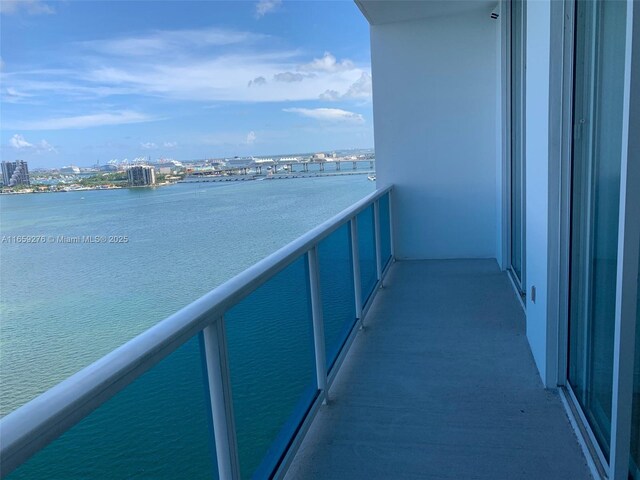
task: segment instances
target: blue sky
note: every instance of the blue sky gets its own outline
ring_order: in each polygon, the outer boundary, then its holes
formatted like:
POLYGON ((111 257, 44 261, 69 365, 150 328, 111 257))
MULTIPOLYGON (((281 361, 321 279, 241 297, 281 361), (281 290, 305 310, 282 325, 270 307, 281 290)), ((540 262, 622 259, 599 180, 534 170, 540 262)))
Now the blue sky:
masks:
POLYGON ((352 1, 317 1, 293 2, 273 0, 221 2, 215 1, 80 1, 3 0, 0 4, 1 160, 26 159, 34 167, 54 167, 70 164, 87 165, 146 156, 184 160, 237 155, 259 155, 373 147, 369 35, 367 22, 352 1))

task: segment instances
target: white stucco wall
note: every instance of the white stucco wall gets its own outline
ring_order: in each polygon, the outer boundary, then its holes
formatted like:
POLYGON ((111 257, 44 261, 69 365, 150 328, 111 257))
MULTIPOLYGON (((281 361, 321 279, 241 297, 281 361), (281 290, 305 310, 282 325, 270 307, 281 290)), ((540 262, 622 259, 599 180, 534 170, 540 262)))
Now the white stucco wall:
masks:
POLYGON ((490 10, 483 8, 454 15, 382 25, 371 25, 375 141, 378 185, 395 184, 396 254, 397 258, 496 258, 499 241, 497 216, 500 212, 497 187, 499 162, 497 149, 498 121, 497 54, 496 41, 499 22, 490 18, 490 10))
POLYGON ((547 381, 547 340, 548 336, 547 313, 548 249, 549 142, 549 76, 550 42, 550 1, 527 1, 526 96, 526 291, 527 295, 526 314, 526 333, 535 361, 543 381, 547 381), (536 302, 532 303, 531 294, 532 285, 536 287, 536 302))

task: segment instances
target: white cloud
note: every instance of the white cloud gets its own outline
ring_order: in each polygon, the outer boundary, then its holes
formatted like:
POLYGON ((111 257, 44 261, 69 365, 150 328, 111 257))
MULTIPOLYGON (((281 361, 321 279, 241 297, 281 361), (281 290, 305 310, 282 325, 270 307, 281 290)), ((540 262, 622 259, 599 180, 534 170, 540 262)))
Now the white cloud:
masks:
POLYGON ((246 139, 246 143, 250 145, 255 143, 257 137, 254 131, 250 131, 247 135, 246 139))
POLYGON ((0 3, 0 14, 6 14, 10 15, 23 11, 30 15, 49 14, 55 13, 55 10, 49 5, 39 0, 2 0, 0 3))
POLYGON ((139 145, 144 149, 156 149, 157 147, 157 145, 153 142, 144 142, 139 145))
POLYGON ((322 58, 315 58, 312 62, 299 66, 300 70, 306 71, 335 72, 350 70, 354 68, 353 62, 347 59, 338 62, 335 56, 329 52, 325 52, 322 58))
POLYGON ((18 134, 14 134, 10 140, 10 143, 12 147, 18 150, 24 150, 26 149, 34 151, 38 153, 45 152, 52 152, 57 153, 56 148, 50 144, 50 143, 43 139, 36 144, 31 143, 26 140, 22 135, 18 134))
POLYGON ((53 146, 43 139, 37 145, 38 152, 39 151, 50 152, 57 153, 57 149, 53 146))
POLYGON ((92 99, 110 96, 137 93, 130 88, 106 86, 99 84, 87 84, 83 79, 73 78, 84 74, 77 71, 65 74, 54 70, 35 71, 8 73, 2 73, 2 84, 9 85, 2 93, 3 101, 14 103, 28 97, 38 97, 45 102, 53 96, 62 95, 75 98, 74 100, 92 99), (56 80, 59 75, 65 76, 66 80, 56 80), (10 95, 17 92, 20 97, 10 95))
MULTIPOLYGON (((168 42, 175 48, 171 52, 172 62, 165 62, 166 56, 155 54, 156 44, 166 45, 159 32, 129 40, 125 49, 110 42, 107 49, 114 55, 105 62, 94 61, 87 65, 87 69, 80 72, 79 79, 82 87, 101 88, 105 94, 120 93, 149 95, 183 100, 210 101, 276 101, 317 99, 320 94, 328 89, 344 92, 369 69, 357 66, 349 59, 338 59, 328 51, 323 56, 306 62, 301 60, 301 52, 297 50, 266 50, 254 47, 228 52, 223 48, 206 48, 196 50, 201 43, 193 33, 203 32, 205 36, 211 33, 209 28, 180 35, 180 41, 168 42), (139 45, 150 44, 153 55, 134 58, 125 54, 130 50, 137 50, 139 45), (269 82, 270 77, 276 81, 269 82)), ((236 33, 237 41, 243 45, 254 41, 258 36, 244 32, 236 33)), ((99 52, 105 49, 105 44, 95 45, 99 52)))
POLYGON ((11 146, 16 149, 19 150, 27 148, 35 148, 35 146, 31 143, 25 140, 25 139, 22 135, 18 134, 14 134, 10 141, 11 146))
POLYGON ((267 80, 262 76, 261 76, 254 78, 255 79, 249 81, 247 86, 250 87, 253 85, 265 85, 267 84, 267 80))
POLYGON ((111 39, 79 42, 77 45, 87 50, 118 57, 145 57, 154 57, 160 54, 166 56, 173 53, 182 52, 186 49, 192 52, 196 49, 209 50, 213 47, 219 47, 245 43, 250 43, 267 38, 267 36, 250 32, 216 28, 204 28, 202 29, 195 29, 152 31, 142 35, 134 36, 125 36, 111 39))
POLYGON ((356 99, 367 99, 371 97, 372 89, 372 82, 371 75, 366 72, 362 72, 361 77, 349 87, 348 91, 344 94, 343 98, 356 99))
POLYGON ((38 65, 19 71, 3 72, 3 101, 6 97, 14 101, 26 101, 25 97, 10 97, 5 94, 9 87, 25 96, 30 95, 29 102, 46 107, 52 99, 62 96, 72 99, 81 111, 87 109, 81 102, 108 99, 112 105, 123 95, 134 96, 159 97, 166 100, 193 101, 210 103, 235 101, 246 102, 306 101, 315 100, 328 90, 344 95, 369 69, 368 65, 357 65, 349 59, 339 59, 327 51, 321 59, 305 55, 299 50, 272 48, 273 42, 254 43, 265 36, 248 32, 203 28, 192 30, 151 31, 132 36, 70 44, 68 49, 57 53, 59 64, 74 64, 74 69, 46 69, 38 65))
POLYGON ((256 4, 255 8, 255 12, 256 18, 260 18, 266 14, 273 11, 282 4, 282 0, 259 0, 256 4))
POLYGON ((291 113, 295 113, 305 117, 323 121, 338 122, 363 123, 365 118, 362 115, 357 113, 335 108, 318 108, 314 109, 300 108, 286 108, 282 110, 291 113))
POLYGON ((4 92, 2 96, 2 101, 9 103, 17 103, 22 101, 28 98, 33 96, 33 95, 21 92, 16 89, 12 87, 7 87, 4 92))
POLYGON ((164 148, 173 148, 177 147, 178 143, 176 142, 164 142, 163 145, 164 148))
POLYGON ((180 58, 168 63, 157 58, 139 61, 124 59, 120 62, 113 62, 107 67, 92 68, 82 73, 81 88, 85 89, 87 84, 116 92, 120 91, 135 95, 158 96, 164 98, 207 102, 218 101, 266 102, 279 101, 316 100, 326 89, 345 93, 367 70, 354 66, 346 70, 347 61, 339 62, 341 66, 323 70, 295 72, 301 66, 296 60, 301 55, 295 51, 281 51, 270 53, 247 53, 197 58, 180 58), (287 72, 306 76, 305 80, 291 82, 266 80, 287 72))
POLYGON ((10 87, 6 89, 7 94, 10 96, 14 96, 18 97, 20 96, 24 96, 26 95, 22 94, 15 89, 10 87))
POLYGON ((14 128, 25 130, 50 130, 79 129, 99 126, 114 125, 137 123, 157 120, 159 119, 142 113, 131 111, 117 111, 119 112, 103 113, 66 117, 52 118, 28 122, 21 122, 15 125, 14 128))
POLYGON ((329 101, 336 101, 348 99, 362 99, 367 100, 371 98, 372 92, 372 86, 371 75, 366 72, 362 72, 360 78, 350 85, 346 92, 343 94, 335 90, 327 90, 318 97, 322 100, 329 101))
POLYGON ((327 90, 318 97, 322 100, 329 101, 338 101, 341 97, 340 93, 335 90, 327 90))
POLYGON ((302 81, 306 76, 300 73, 286 72, 280 72, 282 73, 275 74, 273 78, 277 81, 286 82, 290 83, 293 82, 298 82, 302 81))

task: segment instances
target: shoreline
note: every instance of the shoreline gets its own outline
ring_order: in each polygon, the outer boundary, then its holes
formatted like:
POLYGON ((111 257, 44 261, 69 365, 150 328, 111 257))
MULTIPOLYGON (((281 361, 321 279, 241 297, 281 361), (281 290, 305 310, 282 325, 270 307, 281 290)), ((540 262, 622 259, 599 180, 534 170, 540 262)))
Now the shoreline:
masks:
POLYGON ((1 191, 0 195, 15 195, 36 194, 59 193, 90 191, 101 190, 105 191, 114 190, 126 189, 149 188, 154 188, 172 185, 180 182, 164 182, 159 184, 140 186, 115 186, 109 187, 101 186, 89 187, 71 188, 55 190, 39 190, 23 191, 7 192, 1 191))
POLYGON ((250 181, 277 180, 285 180, 301 178, 311 178, 362 175, 371 175, 375 174, 375 170, 365 170, 367 171, 327 172, 310 172, 288 173, 281 173, 270 175, 259 175, 255 174, 243 175, 190 176, 178 181, 166 182, 152 185, 138 186, 113 186, 107 187, 103 186, 70 188, 64 188, 57 190, 32 190, 7 192, 1 191, 0 195, 16 195, 39 194, 76 192, 102 190, 106 191, 110 190, 129 189, 148 189, 169 186, 178 184, 199 183, 245 182, 250 181))

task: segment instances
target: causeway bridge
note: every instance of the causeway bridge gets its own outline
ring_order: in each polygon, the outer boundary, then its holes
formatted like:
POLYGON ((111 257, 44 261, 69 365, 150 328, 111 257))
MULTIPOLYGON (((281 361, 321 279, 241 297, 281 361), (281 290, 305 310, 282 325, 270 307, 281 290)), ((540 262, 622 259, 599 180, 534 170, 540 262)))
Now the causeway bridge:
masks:
POLYGON ((200 169, 189 172, 189 176, 195 177, 204 176, 202 177, 225 175, 248 175, 253 174, 258 175, 290 173, 339 172, 353 171, 372 172, 375 168, 375 159, 371 158, 357 159, 343 159, 327 159, 295 160, 252 161, 245 163, 238 162, 236 165, 233 160, 223 166, 214 166, 200 169))

